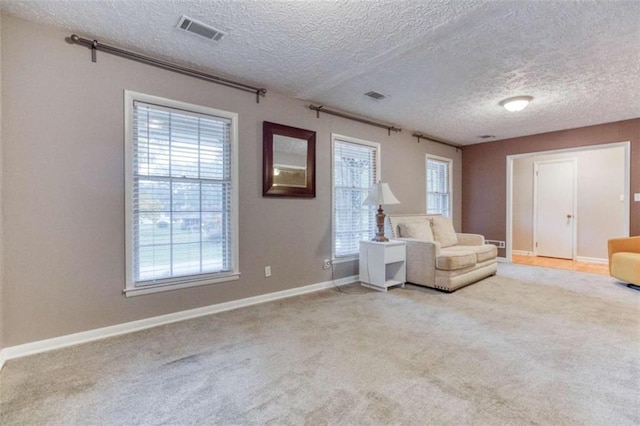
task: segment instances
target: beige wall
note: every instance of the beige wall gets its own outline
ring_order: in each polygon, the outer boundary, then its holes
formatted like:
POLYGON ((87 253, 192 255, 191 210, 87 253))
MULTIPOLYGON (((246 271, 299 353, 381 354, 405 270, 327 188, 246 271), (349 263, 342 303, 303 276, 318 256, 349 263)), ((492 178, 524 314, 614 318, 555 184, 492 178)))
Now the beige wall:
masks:
MULTIPOLYGON (((459 153, 449 147, 415 140, 408 131, 388 136, 385 130, 327 115, 318 118, 303 102, 270 93, 256 105, 255 96, 98 52, 98 63, 91 63, 89 50, 64 42, 68 33, 4 16, 2 22, 4 143, 5 269, 4 297, 5 345, 10 346, 134 320, 330 280, 331 272, 322 268, 322 259, 331 257, 331 219, 330 140, 331 132, 382 143, 382 176, 403 204, 388 207, 389 213, 425 212, 425 153, 454 158, 454 220, 460 225, 461 166, 459 153), (125 263, 124 258, 123 90, 127 89, 239 113, 240 182, 239 187, 240 270, 242 275, 239 281, 128 298, 123 297, 125 263), (290 199, 262 198, 262 124, 264 120, 317 131, 317 195, 315 199, 290 199), (265 265, 272 265, 272 278, 263 278, 265 265)), ((336 266, 337 277, 358 273, 356 262, 336 266)), ((259 82, 260 69, 254 71, 259 82)))
MULTIPOLYGON (((512 155, 588 146, 627 141, 631 142, 630 165, 630 190, 627 196, 640 192, 640 118, 618 122, 504 140, 467 146, 463 152, 463 164, 462 231, 484 234, 488 239, 505 240, 506 236, 506 156, 512 155)), ((629 223, 630 235, 640 235, 640 202, 631 201, 629 211, 629 223)), ((506 251, 500 250, 500 255, 504 256, 506 251)))
POLYGON ((513 250, 533 252, 534 184, 534 162, 573 158, 577 159, 577 191, 578 195, 576 216, 577 224, 577 257, 607 259, 607 239, 624 236, 625 203, 620 201, 620 196, 625 195, 624 184, 625 153, 623 147, 617 147, 559 154, 531 156, 515 159, 513 163, 513 250))

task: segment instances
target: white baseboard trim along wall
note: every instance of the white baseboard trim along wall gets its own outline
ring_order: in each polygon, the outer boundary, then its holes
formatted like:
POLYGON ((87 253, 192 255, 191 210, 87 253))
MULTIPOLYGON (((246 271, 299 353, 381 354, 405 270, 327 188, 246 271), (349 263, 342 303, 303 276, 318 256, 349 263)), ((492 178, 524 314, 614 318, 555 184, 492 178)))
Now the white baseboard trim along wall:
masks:
POLYGON ((526 256, 534 256, 533 252, 521 250, 514 250, 516 249, 512 250, 512 254, 526 256))
POLYGON ((335 285, 340 286, 353 283, 359 280, 358 275, 354 275, 333 281, 327 281, 295 288, 246 298, 173 313, 120 324, 57 337, 4 348, 0 353, 0 370, 8 360, 98 340, 138 331, 158 326, 204 316, 240 308, 327 289, 335 285))
MULTIPOLYGON (((576 256, 575 260, 578 261, 582 262, 601 263, 608 263, 608 259, 602 258, 587 257, 581 256, 576 256)), ((516 255, 529 256, 534 256, 534 253, 529 251, 516 250, 512 250, 512 254, 516 255)))
POLYGON ((578 256, 577 255, 576 260, 582 262, 601 263, 608 263, 608 259, 598 258, 588 257, 578 256))

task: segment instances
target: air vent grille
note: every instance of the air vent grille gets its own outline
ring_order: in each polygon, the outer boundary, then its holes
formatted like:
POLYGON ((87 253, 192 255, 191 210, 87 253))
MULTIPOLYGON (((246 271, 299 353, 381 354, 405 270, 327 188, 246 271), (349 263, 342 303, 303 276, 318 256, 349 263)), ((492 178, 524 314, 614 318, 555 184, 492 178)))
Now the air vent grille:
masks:
POLYGON ((370 91, 364 94, 367 96, 373 99, 377 100, 381 100, 386 98, 387 96, 381 93, 374 91, 370 91))
POLYGON ((225 33, 221 31, 203 23, 183 15, 180 20, 177 26, 180 29, 206 38, 210 40, 216 41, 220 41, 224 37, 225 33))
POLYGON ((505 241, 495 240, 485 240, 485 243, 494 245, 498 248, 502 248, 502 249, 506 248, 506 246, 505 241))
POLYGON ((478 138, 483 139, 490 139, 495 138, 495 135, 481 135, 479 136, 478 137, 478 138))

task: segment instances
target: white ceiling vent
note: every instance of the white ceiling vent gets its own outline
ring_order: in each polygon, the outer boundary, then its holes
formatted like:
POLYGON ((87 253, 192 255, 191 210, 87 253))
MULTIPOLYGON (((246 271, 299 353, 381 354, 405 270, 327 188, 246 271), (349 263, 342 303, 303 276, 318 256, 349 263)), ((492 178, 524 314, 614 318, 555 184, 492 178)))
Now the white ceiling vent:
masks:
POLYGON ((189 17, 183 15, 180 20, 177 26, 179 29, 190 32, 214 41, 219 41, 224 37, 225 33, 210 26, 189 17))
POLYGON ((381 100, 386 98, 387 96, 381 93, 374 91, 370 91, 364 94, 367 96, 375 100, 381 100))

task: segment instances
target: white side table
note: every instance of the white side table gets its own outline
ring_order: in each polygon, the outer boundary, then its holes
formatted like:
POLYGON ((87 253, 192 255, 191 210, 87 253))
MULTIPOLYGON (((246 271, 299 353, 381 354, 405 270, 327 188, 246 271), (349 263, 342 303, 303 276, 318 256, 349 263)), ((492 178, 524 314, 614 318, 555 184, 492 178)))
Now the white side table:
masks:
POLYGON ((389 287, 400 285, 404 287, 406 280, 406 242, 391 240, 387 242, 360 241, 359 264, 359 278, 361 285, 373 289, 386 292, 389 287))

